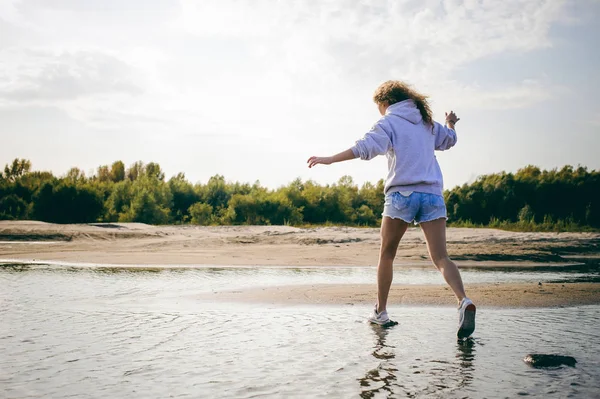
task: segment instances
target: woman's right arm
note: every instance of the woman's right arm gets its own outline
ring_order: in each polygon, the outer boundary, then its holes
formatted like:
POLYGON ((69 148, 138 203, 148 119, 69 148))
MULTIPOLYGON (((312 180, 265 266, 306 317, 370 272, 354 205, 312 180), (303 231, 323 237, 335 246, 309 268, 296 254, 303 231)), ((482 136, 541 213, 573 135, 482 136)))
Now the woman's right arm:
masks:
POLYGON ((435 150, 442 151, 447 150, 454 146, 457 141, 457 137, 455 128, 455 124, 460 120, 455 113, 451 110, 450 114, 446 113, 446 126, 443 126, 437 122, 434 122, 434 134, 436 135, 435 146, 435 150))

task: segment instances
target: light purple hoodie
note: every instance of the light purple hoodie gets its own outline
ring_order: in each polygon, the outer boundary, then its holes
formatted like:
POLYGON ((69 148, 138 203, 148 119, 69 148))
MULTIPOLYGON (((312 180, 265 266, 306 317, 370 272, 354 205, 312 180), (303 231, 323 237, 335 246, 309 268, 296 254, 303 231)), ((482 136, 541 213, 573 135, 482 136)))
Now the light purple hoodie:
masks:
POLYGON ((434 150, 444 151, 455 145, 457 138, 455 131, 436 122, 432 126, 424 123, 421 115, 413 100, 405 100, 388 107, 385 114, 362 139, 357 141, 352 150, 355 156, 367 161, 378 155, 387 154, 389 171, 385 185, 385 194, 396 192, 418 192, 443 195, 443 178, 434 150))

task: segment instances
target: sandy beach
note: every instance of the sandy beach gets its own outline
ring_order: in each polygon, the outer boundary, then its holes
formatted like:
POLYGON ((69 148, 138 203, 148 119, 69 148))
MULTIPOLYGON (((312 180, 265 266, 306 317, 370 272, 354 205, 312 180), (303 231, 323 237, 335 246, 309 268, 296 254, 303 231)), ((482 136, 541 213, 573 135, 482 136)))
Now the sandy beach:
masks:
MULTIPOLYGON (((546 307, 588 305, 600 303, 600 283, 545 283, 540 285, 536 283, 497 284, 473 284, 468 286, 468 295, 479 307, 546 307)), ((234 301, 273 304, 318 304, 373 305, 376 291, 376 284, 346 284, 344 285, 308 285, 260 288, 246 290, 218 292, 199 296, 201 299, 227 301, 234 301)), ((449 288, 444 285, 411 285, 393 284, 389 296, 389 303, 393 305, 411 305, 456 306, 456 300, 449 288)))
MULTIPOLYGON (((324 266, 376 266, 379 246, 379 230, 375 228, 326 227, 302 228, 283 226, 153 226, 131 223, 124 224, 60 225, 29 221, 0 221, 0 260, 18 263, 34 261, 134 267, 202 267, 208 265, 231 266, 315 267, 324 266)), ((579 258, 597 258, 600 253, 600 233, 519 233, 488 229, 449 228, 447 234, 449 253, 461 268, 509 267, 522 268, 573 263, 579 258)), ((600 303, 600 283, 570 283, 566 284, 546 284, 542 287, 530 284, 487 284, 468 287, 472 297, 482 305, 497 306, 552 306, 600 303)), ((247 290, 243 292, 218 292, 219 299, 289 303, 355 303, 372 302, 375 285, 321 285, 247 290)), ((390 298, 395 303, 445 305, 453 304, 453 299, 445 286, 419 286, 394 284, 390 298)), ((394 267, 431 268, 422 232, 417 228, 410 228, 401 243, 394 267)))
MULTIPOLYGON (((0 258, 130 265, 189 265, 328 266, 363 266, 376 265, 379 247, 379 230, 375 228, 327 227, 301 228, 282 226, 153 226, 132 223, 85 225, 60 225, 29 221, 0 221, 0 258), (50 241, 52 245, 34 245, 35 241, 50 241)), ((463 267, 476 266, 512 265, 523 267, 539 264, 563 264, 569 261, 569 256, 597 256, 600 252, 600 233, 519 233, 490 229, 449 228, 447 232, 448 249, 451 257, 463 267)), ((396 264, 431 267, 422 233, 418 228, 411 228, 406 233, 399 247, 396 264)))

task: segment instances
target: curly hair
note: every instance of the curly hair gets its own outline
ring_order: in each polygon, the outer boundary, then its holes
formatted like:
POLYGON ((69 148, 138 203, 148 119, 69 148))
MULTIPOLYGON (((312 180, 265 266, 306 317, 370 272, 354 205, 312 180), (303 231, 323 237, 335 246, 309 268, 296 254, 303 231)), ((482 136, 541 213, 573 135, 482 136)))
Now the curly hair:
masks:
POLYGON ((386 104, 391 105, 405 100, 412 99, 419 110, 423 119, 426 124, 433 125, 432 111, 427 100, 428 97, 418 92, 409 85, 401 81, 394 80, 390 80, 381 84, 376 90, 373 97, 374 102, 378 104, 386 104))

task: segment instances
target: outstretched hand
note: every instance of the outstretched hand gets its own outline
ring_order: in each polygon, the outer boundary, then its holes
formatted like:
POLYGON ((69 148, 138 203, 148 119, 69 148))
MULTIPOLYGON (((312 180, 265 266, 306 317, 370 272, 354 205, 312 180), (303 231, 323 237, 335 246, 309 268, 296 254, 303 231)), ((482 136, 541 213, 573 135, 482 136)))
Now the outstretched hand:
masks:
POLYGON ((455 124, 456 123, 460 120, 454 112, 455 111, 450 111, 449 115, 447 112, 445 113, 446 119, 446 123, 451 123, 455 124))
POLYGON ((318 164, 329 165, 332 163, 332 157, 321 157, 313 156, 308 159, 307 164, 308 162, 308 167, 311 168, 316 165, 318 164))

